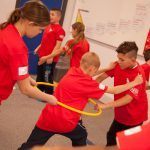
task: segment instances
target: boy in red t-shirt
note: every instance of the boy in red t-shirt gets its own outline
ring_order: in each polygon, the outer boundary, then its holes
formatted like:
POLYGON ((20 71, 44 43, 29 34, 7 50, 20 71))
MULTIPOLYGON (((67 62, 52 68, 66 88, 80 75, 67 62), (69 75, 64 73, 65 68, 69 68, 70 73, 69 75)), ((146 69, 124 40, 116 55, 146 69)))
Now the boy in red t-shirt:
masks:
POLYGON ((146 85, 147 89, 150 89, 149 81, 150 71, 150 49, 146 49, 148 50, 144 50, 143 54, 146 62, 145 64, 141 65, 145 73, 145 75, 147 82, 147 87, 146 85))
POLYGON ((146 120, 147 120, 148 112, 148 103, 146 91, 146 81, 143 69, 142 68, 136 61, 138 48, 135 42, 124 42, 116 49, 118 60, 116 67, 109 71, 104 73, 97 78, 98 81, 101 81, 105 79, 110 76, 110 77, 114 77, 114 84, 115 86, 125 84, 134 80, 135 77, 139 74, 141 74, 143 78, 144 82, 140 85, 136 86, 131 89, 126 91, 119 94, 115 94, 114 96, 114 100, 115 101, 104 104, 99 104, 100 107, 104 109, 105 108, 115 107, 114 109, 115 113, 115 117, 107 134, 107 146, 117 145, 116 144, 116 134, 119 130, 120 131, 134 127, 140 125, 146 120))
MULTIPOLYGON (((77 67, 72 67, 68 72, 62 79, 55 90, 54 94, 60 102, 82 111, 85 107, 88 102, 88 98, 93 98, 98 99, 102 97, 105 92, 110 93, 119 93, 131 88, 143 82, 141 77, 137 77, 134 81, 126 84, 127 85, 122 85, 115 87, 108 87, 99 83, 91 77, 97 72, 100 65, 100 61, 98 56, 94 52, 89 52, 84 54, 80 62, 80 67, 76 68, 77 67)), ((43 110, 36 125, 26 143, 22 144, 20 150, 24 150, 32 147, 36 145, 44 145, 48 140, 51 137, 55 134, 60 134, 67 137, 71 139, 73 146, 82 146, 86 145, 87 136, 87 132, 80 119, 81 114, 72 111, 58 105, 54 106, 47 104, 43 110)))
MULTIPOLYGON (((65 32, 59 23, 59 22, 61 18, 61 11, 58 9, 51 9, 50 12, 50 24, 44 31, 41 43, 35 50, 35 53, 37 53, 39 57, 39 59, 44 56, 46 56, 50 54, 55 51, 55 50, 60 48, 62 42, 65 36, 65 32)), ((59 56, 56 56, 56 57, 49 59, 43 64, 38 65, 37 68, 37 77, 36 81, 39 82, 46 82, 53 83, 53 79, 55 67, 57 62, 58 62, 59 58, 59 56), (48 67, 50 71, 48 75, 48 80, 47 82, 45 78, 46 70, 48 67)), ((42 91, 49 94, 53 94, 53 87, 49 87, 41 85, 38 85, 38 88, 42 91)))

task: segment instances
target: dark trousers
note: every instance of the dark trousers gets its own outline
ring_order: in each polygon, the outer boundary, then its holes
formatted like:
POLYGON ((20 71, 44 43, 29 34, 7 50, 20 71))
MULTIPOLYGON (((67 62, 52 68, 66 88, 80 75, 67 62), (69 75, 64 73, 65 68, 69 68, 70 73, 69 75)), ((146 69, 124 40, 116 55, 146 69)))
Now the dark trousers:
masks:
POLYGON ((72 141, 72 146, 86 146, 87 134, 86 128, 83 126, 81 121, 80 121, 74 130, 70 132, 66 133, 56 133, 43 130, 42 130, 39 128, 35 126, 35 128, 33 130, 26 143, 23 143, 21 147, 17 150, 28 150, 33 147, 37 145, 44 145, 48 140, 48 139, 52 137, 53 135, 58 134, 62 135, 68 138, 72 141))
POLYGON ((125 125, 120 123, 115 120, 113 120, 113 121, 108 132, 107 133, 107 145, 105 146, 111 146, 116 145, 116 134, 117 132, 132 128, 132 127, 136 127, 137 126, 142 125, 142 123, 138 124, 139 125, 129 126, 125 125))
MULTIPOLYGON (((54 70, 55 70, 56 62, 52 62, 52 64, 48 64, 44 63, 45 64, 39 65, 37 67, 37 77, 36 81, 39 82, 48 82, 52 84, 53 84, 54 70), (45 76, 47 69, 49 69, 48 80, 49 81, 46 81, 45 76)), ((36 86, 42 91, 49 94, 53 94, 53 92, 54 88, 51 86, 41 85, 36 86)))

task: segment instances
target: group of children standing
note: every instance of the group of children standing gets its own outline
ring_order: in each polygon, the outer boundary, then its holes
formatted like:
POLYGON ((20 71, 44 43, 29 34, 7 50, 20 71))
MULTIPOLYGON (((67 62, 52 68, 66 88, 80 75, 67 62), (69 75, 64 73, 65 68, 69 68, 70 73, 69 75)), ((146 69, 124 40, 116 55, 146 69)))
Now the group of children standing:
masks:
POLYGON ((100 99, 104 93, 109 93, 114 94, 114 101, 104 104, 99 104, 100 108, 105 109, 110 107, 114 108, 115 116, 107 135, 107 146, 116 145, 116 133, 120 131, 140 125, 147 120, 148 100, 147 101, 146 84, 148 89, 149 87, 148 83, 150 68, 150 49, 144 51, 144 57, 147 63, 141 66, 136 60, 138 51, 137 43, 127 41, 120 44, 116 50, 118 59, 115 63, 104 69, 99 69, 100 65, 100 60, 97 54, 89 51, 89 44, 84 35, 85 26, 81 23, 77 22, 72 25, 72 34, 73 38, 66 43, 64 47, 61 46, 63 40, 65 36, 65 32, 59 24, 61 16, 61 11, 57 9, 50 10, 50 15, 45 5, 40 1, 31 0, 24 5, 21 9, 14 10, 7 22, 0 26, 0 67, 2 72, 0 76, 0 101, 6 99, 11 93, 14 84, 17 82, 21 91, 25 94, 36 99, 40 99, 48 102, 42 112, 31 134, 26 142, 22 144, 19 150, 26 150, 36 145, 42 145, 46 143, 49 138, 56 134, 60 134, 69 138, 72 142, 72 146, 86 146, 87 134, 86 128, 82 125, 81 115, 77 113, 57 105, 57 100, 65 104, 80 110, 83 110, 88 102, 88 98, 100 99), (33 87, 37 83, 29 76, 28 72, 27 49, 22 39, 22 36, 34 37, 43 30, 44 29, 43 37, 41 43, 35 50, 39 57, 37 77, 37 81, 45 82, 44 75, 47 64, 50 69, 49 82, 53 83, 54 70, 60 54, 63 53, 70 56, 70 68, 66 75, 63 77, 54 91, 48 87, 39 86, 40 91, 33 87), (114 87, 111 87, 101 84, 102 81, 109 77, 114 77, 114 87), (93 77, 98 74, 97 78, 94 81, 93 77), (53 94, 53 96, 48 94, 53 94))

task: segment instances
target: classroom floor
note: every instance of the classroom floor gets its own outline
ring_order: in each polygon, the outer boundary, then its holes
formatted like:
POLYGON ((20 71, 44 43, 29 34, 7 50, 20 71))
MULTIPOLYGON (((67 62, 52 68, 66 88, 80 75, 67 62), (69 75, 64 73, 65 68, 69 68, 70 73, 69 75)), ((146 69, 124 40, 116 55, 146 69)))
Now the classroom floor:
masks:
MULTIPOLYGON (((44 103, 39 102, 35 100, 22 95, 18 89, 14 89, 12 94, 7 101, 4 101, 2 105, 0 107, 0 150, 16 150, 22 143, 26 141, 34 126, 42 109, 45 105, 44 103)), ((108 109, 103 112, 101 116, 95 117, 83 116, 83 120, 84 124, 87 128, 88 132, 88 138, 93 144, 104 146, 106 143, 105 135, 110 125, 113 118, 113 111, 112 109, 108 109)), ((70 140, 62 136, 56 135, 49 139, 49 140, 46 145, 51 146, 71 146, 71 144, 70 140)), ((93 107, 90 103, 86 108, 86 111, 93 111, 93 107)), ((104 95, 103 100, 105 100, 109 99, 106 95, 105 97, 104 95)))

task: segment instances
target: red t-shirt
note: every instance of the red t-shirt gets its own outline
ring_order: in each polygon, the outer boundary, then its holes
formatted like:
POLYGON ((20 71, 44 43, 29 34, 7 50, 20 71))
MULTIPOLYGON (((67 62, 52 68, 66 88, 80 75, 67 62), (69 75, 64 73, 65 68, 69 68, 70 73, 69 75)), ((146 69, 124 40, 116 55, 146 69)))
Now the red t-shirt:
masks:
MULTIPOLYGON (((84 39, 80 41, 72 47, 71 53, 67 53, 71 55, 70 58, 71 56, 70 61, 70 67, 79 67, 80 65, 80 61, 83 55, 87 52, 89 52, 89 44, 87 40, 85 39, 84 39)), ((65 49, 67 50, 69 45, 73 43, 74 40, 73 39, 69 41, 68 41, 66 45, 64 51, 65 49)))
POLYGON ((115 110, 115 120, 123 124, 128 125, 136 125, 141 123, 146 120, 147 120, 147 113, 148 109, 146 89, 146 81, 143 69, 138 65, 131 69, 131 68, 126 69, 122 70, 119 65, 118 63, 115 68, 112 70, 107 72, 108 75, 112 77, 114 77, 114 84, 115 86, 125 84, 128 82, 129 82, 133 81, 138 74, 142 74, 144 81, 141 85, 136 86, 133 88, 127 91, 123 92, 119 94, 114 95, 114 99, 116 100, 121 98, 125 96, 125 95, 129 95, 134 99, 128 104, 120 107, 116 107, 115 110))
MULTIPOLYGON (((39 48, 37 54, 38 52, 39 57, 45 56, 51 54, 55 46, 57 41, 61 41, 63 40, 65 36, 65 32, 61 26, 62 25, 56 24, 50 24, 45 30, 43 34, 42 40, 41 42, 41 46, 39 48)), ((54 57, 53 61, 56 62, 58 61, 59 57, 60 56, 55 56, 57 57, 54 57)))
POLYGON ((22 39, 22 38, 17 30, 14 26, 10 24, 5 29, 1 30, 0 31, 0 101, 1 101, 8 98, 9 95, 11 94, 13 87, 17 80, 21 80, 26 78, 29 76, 28 73, 28 53, 27 48, 25 44, 22 39))
POLYGON ((149 30, 146 41, 145 45, 144 50, 150 49, 150 30, 149 30))
MULTIPOLYGON (((80 68, 78 68, 72 67, 68 72, 62 79, 56 89, 54 94, 59 101, 63 103, 79 110, 83 110, 88 102, 89 97, 90 98, 94 98, 99 99, 104 93, 107 88, 107 87, 103 85, 98 83, 94 80, 88 75, 84 74, 80 68)), ((44 130, 55 132, 63 133, 71 131, 76 127, 81 115, 58 105, 57 106, 53 106, 49 104, 48 103, 42 112, 38 121, 36 125, 40 128, 44 130)))
POLYGON ((142 65, 141 65, 145 73, 145 75, 147 82, 149 82, 150 70, 150 65, 146 63, 142 65))

